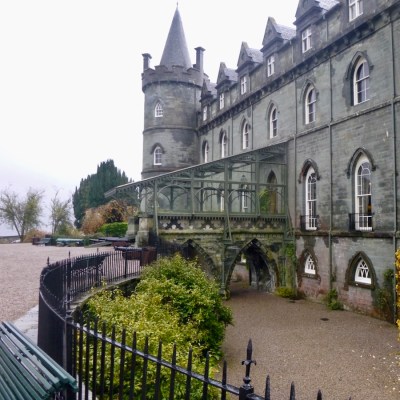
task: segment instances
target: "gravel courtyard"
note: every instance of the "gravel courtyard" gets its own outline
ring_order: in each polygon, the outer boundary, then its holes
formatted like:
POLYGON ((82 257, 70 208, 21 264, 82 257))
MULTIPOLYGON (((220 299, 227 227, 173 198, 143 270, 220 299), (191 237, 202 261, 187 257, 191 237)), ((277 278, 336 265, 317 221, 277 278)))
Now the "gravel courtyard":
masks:
MULTIPOLYGON (((386 322, 345 311, 330 311, 323 305, 304 300, 293 302, 265 293, 256 291, 239 282, 232 284, 232 298, 225 303, 233 309, 234 325, 228 327, 223 348, 228 364, 228 382, 237 386, 241 384, 245 369, 240 363, 245 359, 247 342, 251 337, 253 345, 253 358, 257 364, 251 366, 251 377, 257 393, 262 394, 266 375, 270 375, 272 389, 271 396, 274 400, 289 398, 290 385, 293 380, 296 386, 296 398, 300 400, 315 400, 319 388, 322 392, 324 400, 345 400, 351 396, 352 400, 400 400, 400 345, 397 327, 386 322)), ((40 272, 50 258, 50 263, 63 259, 97 252, 95 248, 40 247, 29 244, 0 244, 0 320, 13 321, 22 317, 33 307, 37 305, 40 272)), ((99 251, 108 251, 103 247, 99 251)))

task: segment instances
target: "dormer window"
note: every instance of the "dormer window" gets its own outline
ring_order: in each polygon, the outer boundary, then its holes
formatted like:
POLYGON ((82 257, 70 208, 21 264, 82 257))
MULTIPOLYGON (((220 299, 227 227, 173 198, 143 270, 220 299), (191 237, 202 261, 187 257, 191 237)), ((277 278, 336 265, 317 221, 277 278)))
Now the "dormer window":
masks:
POLYGON ((311 49, 311 27, 307 27, 302 33, 302 53, 304 53, 311 49))
POLYGON ((246 93, 247 93, 247 76, 243 76, 242 78, 241 76, 240 83, 240 94, 242 95, 246 93))
POLYGON ((220 93, 219 98, 219 109, 222 110, 224 108, 225 104, 224 97, 224 93, 220 93))
POLYGON ((275 71, 275 58, 272 54, 267 60, 267 77, 269 77, 273 75, 275 71))
POLYGON ((361 15, 362 13, 363 15, 363 0, 349 0, 349 20, 351 21, 355 19, 361 15))
POLYGON ((163 107, 161 103, 159 102, 158 101, 155 107, 155 114, 154 114, 156 118, 164 117, 163 116, 163 107))
POLYGON ((206 121, 207 119, 207 110, 208 112, 207 108, 209 107, 205 106, 204 105, 202 114, 203 116, 203 121, 206 121))

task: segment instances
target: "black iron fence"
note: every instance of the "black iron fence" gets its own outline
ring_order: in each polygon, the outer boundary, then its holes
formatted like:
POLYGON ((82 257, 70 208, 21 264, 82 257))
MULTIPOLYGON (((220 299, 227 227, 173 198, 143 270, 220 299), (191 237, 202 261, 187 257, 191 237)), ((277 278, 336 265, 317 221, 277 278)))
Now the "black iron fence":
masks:
MULTIPOLYGON (((125 331, 117 332, 113 326, 110 337, 106 335, 107 330, 105 325, 98 327, 96 322, 85 321, 73 315, 74 305, 79 305, 94 288, 119 283, 140 276, 143 267, 161 255, 169 255, 179 251, 188 256, 188 248, 177 245, 168 246, 164 243, 158 242, 156 247, 140 249, 120 249, 114 252, 107 252, 73 258, 47 265, 42 271, 40 283, 38 345, 77 379, 79 387, 78 394, 65 393, 65 399, 171 399, 228 399, 237 398, 241 400, 249 399, 270 400, 270 383, 268 375, 266 379, 265 390, 262 396, 254 394, 254 389, 251 383, 250 372, 253 362, 251 340, 248 344, 246 358, 242 363, 245 369, 243 382, 236 386, 228 384, 226 361, 222 366, 221 380, 217 380, 209 375, 209 355, 205 356, 204 371, 194 371, 192 367, 191 351, 187 356, 186 366, 176 365, 176 347, 170 360, 164 360, 163 355, 163 345, 159 343, 157 354, 150 354, 147 337, 143 349, 138 348, 136 334, 128 335, 125 331), (127 343, 127 337, 132 337, 131 343, 127 343)), ((295 388, 293 383, 289 395, 289 400, 295 400, 295 388)), ((320 390, 315 398, 322 399, 320 390)))

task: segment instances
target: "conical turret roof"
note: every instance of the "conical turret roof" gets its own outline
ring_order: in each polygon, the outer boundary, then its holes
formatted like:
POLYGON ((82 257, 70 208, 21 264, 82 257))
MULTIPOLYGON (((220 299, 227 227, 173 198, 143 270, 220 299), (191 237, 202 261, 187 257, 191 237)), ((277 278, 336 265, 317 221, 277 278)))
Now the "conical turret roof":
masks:
POLYGON ((186 40, 180 15, 178 7, 175 12, 164 49, 161 60, 160 65, 170 68, 174 65, 181 66, 188 68, 192 67, 188 50, 186 40))

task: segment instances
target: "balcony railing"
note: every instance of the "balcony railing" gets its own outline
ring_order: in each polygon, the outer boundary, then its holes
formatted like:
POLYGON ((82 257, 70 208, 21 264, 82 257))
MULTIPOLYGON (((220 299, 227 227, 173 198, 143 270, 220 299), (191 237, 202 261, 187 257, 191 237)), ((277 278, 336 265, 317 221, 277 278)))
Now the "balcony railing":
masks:
POLYGON ((319 215, 301 215, 300 218, 300 229, 303 231, 310 231, 317 230, 319 227, 319 215))
POLYGON ((352 231, 372 231, 373 221, 373 215, 371 214, 357 213, 352 213, 354 214, 349 214, 349 230, 352 231))

